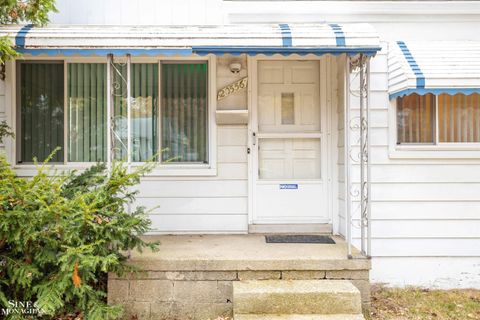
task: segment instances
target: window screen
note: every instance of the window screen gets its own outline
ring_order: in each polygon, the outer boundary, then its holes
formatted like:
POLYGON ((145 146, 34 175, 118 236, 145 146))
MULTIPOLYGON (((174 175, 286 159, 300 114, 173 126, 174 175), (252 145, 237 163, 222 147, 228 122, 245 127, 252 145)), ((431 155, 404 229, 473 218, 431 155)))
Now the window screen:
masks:
POLYGON ((475 94, 468 95, 458 94, 453 96, 445 94, 438 95, 438 115, 439 141, 442 142, 453 143, 470 142, 480 142, 480 95, 475 93, 475 94))
POLYGON ((422 96, 416 94, 412 94, 407 96, 397 98, 397 144, 410 143, 434 143, 435 113, 435 96, 431 94, 427 94, 422 96))
POLYGON ((64 69, 63 62, 47 63, 36 63, 19 63, 19 82, 20 90, 18 96, 20 119, 17 138, 20 144, 19 149, 18 162, 32 162, 35 156, 39 162, 45 160, 58 146, 63 149, 56 152, 51 161, 54 162, 63 162, 64 132, 64 69))
POLYGON ((162 65, 162 77, 161 124, 162 136, 161 141, 162 157, 162 161, 181 162, 196 162, 207 163, 207 121, 208 117, 207 106, 207 63, 166 63, 162 65))

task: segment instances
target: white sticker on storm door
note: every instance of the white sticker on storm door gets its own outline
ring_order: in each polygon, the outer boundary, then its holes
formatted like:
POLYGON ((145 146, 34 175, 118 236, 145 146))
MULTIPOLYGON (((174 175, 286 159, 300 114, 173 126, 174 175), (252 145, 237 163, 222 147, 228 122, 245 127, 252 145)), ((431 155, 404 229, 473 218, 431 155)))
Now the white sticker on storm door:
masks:
POLYGON ((280 189, 298 189, 298 184, 280 184, 279 187, 280 185, 280 189))

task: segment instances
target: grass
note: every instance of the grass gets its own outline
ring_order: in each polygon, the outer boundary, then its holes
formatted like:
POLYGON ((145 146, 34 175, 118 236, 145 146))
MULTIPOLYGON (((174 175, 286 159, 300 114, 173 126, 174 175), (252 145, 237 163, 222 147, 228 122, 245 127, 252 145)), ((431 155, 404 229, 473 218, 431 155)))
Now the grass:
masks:
POLYGON ((389 288, 381 286, 372 286, 372 309, 371 320, 431 320, 466 320, 475 319, 480 320, 480 290, 433 290, 417 288, 407 288, 403 289, 395 288, 389 288))

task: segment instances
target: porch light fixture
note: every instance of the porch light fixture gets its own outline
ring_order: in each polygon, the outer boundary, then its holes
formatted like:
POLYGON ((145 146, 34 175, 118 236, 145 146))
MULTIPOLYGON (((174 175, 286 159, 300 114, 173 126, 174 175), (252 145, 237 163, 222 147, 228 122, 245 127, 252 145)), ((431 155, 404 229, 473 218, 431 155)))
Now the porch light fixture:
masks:
POLYGON ((232 73, 237 74, 241 71, 242 67, 241 63, 236 62, 229 64, 230 70, 232 73))

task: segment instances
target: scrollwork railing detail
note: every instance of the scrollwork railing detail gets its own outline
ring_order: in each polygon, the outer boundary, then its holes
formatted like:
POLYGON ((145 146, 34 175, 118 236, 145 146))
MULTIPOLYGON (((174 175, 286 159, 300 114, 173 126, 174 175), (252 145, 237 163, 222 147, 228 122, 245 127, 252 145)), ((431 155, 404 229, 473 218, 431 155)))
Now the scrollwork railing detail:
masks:
POLYGON ((359 228, 361 233, 361 252, 366 255, 370 255, 370 175, 369 164, 370 158, 369 151, 370 147, 369 142, 369 68, 369 57, 361 54, 350 58, 349 65, 351 82, 348 88, 351 97, 358 100, 359 104, 359 108, 355 111, 355 115, 348 120, 348 132, 344 132, 350 137, 353 132, 355 135, 355 140, 348 144, 347 154, 352 170, 358 170, 359 176, 359 181, 347 181, 350 185, 349 189, 352 202, 356 201, 358 207, 355 211, 359 216, 354 219, 351 211, 349 214, 350 219, 349 224, 353 227, 356 220, 360 222, 354 226, 359 228), (352 88, 352 82, 355 82, 355 89, 352 88), (355 193, 351 192, 355 189, 355 193))

